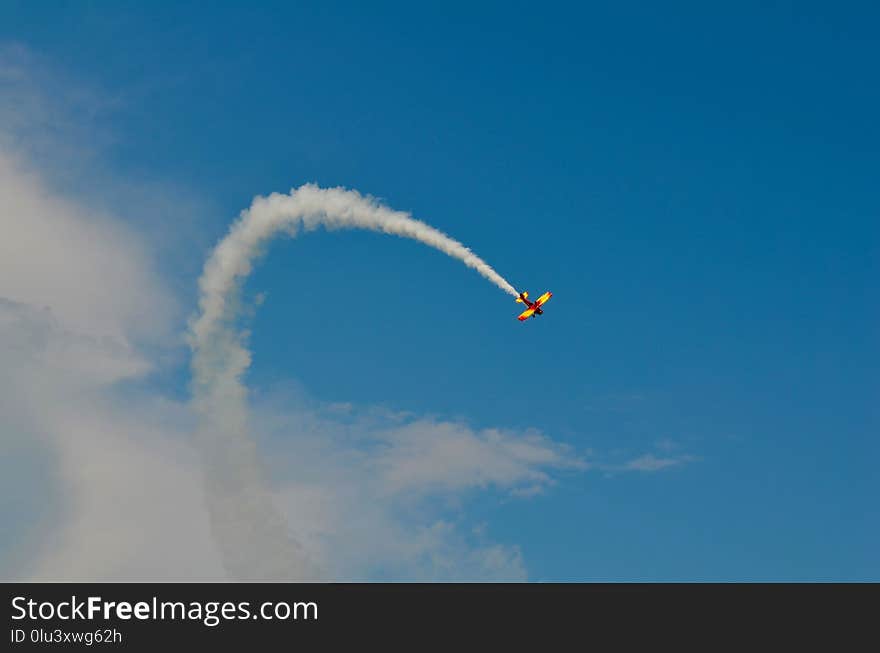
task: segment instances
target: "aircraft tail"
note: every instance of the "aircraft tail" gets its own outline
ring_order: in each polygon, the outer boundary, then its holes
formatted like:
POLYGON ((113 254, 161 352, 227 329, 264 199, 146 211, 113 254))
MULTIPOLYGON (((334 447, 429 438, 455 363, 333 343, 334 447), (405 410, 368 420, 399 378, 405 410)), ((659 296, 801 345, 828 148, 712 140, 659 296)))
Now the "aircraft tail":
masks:
POLYGON ((528 292, 523 292, 514 300, 518 303, 524 303, 524 300, 528 298, 528 292))

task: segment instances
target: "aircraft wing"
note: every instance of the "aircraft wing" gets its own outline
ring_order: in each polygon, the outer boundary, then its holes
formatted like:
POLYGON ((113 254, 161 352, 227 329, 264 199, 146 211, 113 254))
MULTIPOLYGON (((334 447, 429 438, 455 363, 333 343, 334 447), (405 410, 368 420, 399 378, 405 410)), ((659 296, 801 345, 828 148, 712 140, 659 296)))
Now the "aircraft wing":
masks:
POLYGON ((535 302, 536 306, 540 307, 549 300, 552 296, 552 292, 548 291, 539 297, 535 302))
POLYGON ((535 312, 535 308, 529 308, 522 313, 518 316, 518 320, 523 321, 527 319, 532 316, 535 312))

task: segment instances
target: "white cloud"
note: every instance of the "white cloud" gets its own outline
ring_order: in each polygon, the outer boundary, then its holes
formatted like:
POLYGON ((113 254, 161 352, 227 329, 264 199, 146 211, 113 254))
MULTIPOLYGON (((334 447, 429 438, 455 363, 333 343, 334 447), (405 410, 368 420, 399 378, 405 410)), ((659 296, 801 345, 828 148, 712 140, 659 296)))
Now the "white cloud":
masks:
MULTIPOLYGON (((3 447, 11 449, 14 439, 30 438, 29 445, 46 444, 52 456, 41 462, 56 482, 29 500, 33 509, 49 500, 54 506, 53 526, 44 530, 24 565, 4 571, 3 576, 45 580, 189 580, 226 578, 205 508, 201 466, 190 438, 194 422, 189 407, 142 390, 117 387, 120 381, 137 379, 148 369, 138 355, 108 338, 96 338, 66 330, 49 310, 3 300, 0 304, 0 353, 6 363, 0 372, 0 401, 4 426, 3 447)), ((327 579, 520 580, 527 576, 519 548, 497 544, 463 526, 456 502, 467 490, 492 485, 504 490, 548 484, 550 469, 579 464, 568 460, 565 451, 540 435, 474 431, 464 425, 346 406, 341 421, 339 405, 325 405, 286 393, 252 407, 253 429, 275 480, 275 498, 291 529, 327 579)))
POLYGON ((28 486, 28 494, 16 492, 17 519, 3 521, 23 536, 3 540, 6 555, 0 561, 2 576, 64 580, 77 579, 154 578, 175 579, 217 577, 221 569, 212 544, 200 498, 201 488, 197 462, 185 439, 189 427, 186 408, 146 393, 119 387, 120 382, 140 379, 152 366, 125 340, 105 335, 114 330, 97 321, 88 321, 83 329, 76 319, 65 321, 50 307, 0 298, 0 418, 3 473, 26 460, 31 476, 51 478, 51 483, 28 486), (48 512, 52 523, 42 528, 38 538, 29 537, 31 523, 48 512))
MULTIPOLYGON (((172 291, 157 264, 159 241, 140 229, 144 209, 185 213, 192 206, 152 184, 147 192, 113 178, 87 174, 96 152, 85 153, 78 173, 90 179, 80 189, 102 187, 102 199, 59 191, 51 153, 57 145, 68 162, 78 160, 80 139, 58 139, 72 121, 35 82, 33 58, 24 49, 0 50, 0 361, 0 522, 0 577, 47 580, 219 580, 228 577, 206 506, 205 475, 194 435, 196 419, 192 407, 158 388, 156 379, 176 372, 167 365, 180 365, 181 304, 195 295, 195 269, 187 292, 172 291), (108 196, 146 197, 148 202, 105 201, 108 196), (36 133, 32 113, 55 128, 36 133)), ((476 429, 464 423, 307 399, 305 393, 286 390, 252 401, 246 423, 285 530, 299 542, 324 579, 520 580, 526 577, 525 557, 516 545, 491 542, 487 526, 472 527, 462 506, 476 490, 523 497, 547 491, 561 472, 588 468, 575 453, 535 430, 476 429)), ((614 468, 649 471, 678 464, 649 454, 614 468)), ((85 106, 104 107, 100 95, 68 88, 64 96, 84 97, 85 106)), ((240 575, 260 577, 261 570, 251 568, 240 575)))
POLYGON ((533 430, 522 434, 493 429, 475 432, 464 424, 420 419, 382 433, 383 446, 376 463, 389 492, 396 493, 422 492, 432 490, 453 491, 494 486, 522 491, 528 488, 542 488, 552 482, 549 471, 555 468, 576 467, 583 468, 584 463, 574 458, 572 453, 533 430))
POLYGON ((652 453, 646 453, 613 468, 622 471, 653 472, 669 468, 683 465, 694 460, 694 457, 689 455, 673 456, 657 456, 652 453))
POLYGON ((54 194, 41 179, 8 153, 0 152, 0 297, 41 307, 50 307, 61 324, 76 333, 126 340, 132 336, 144 337, 167 333, 174 306, 172 299, 162 288, 145 252, 134 233, 124 228, 119 220, 98 214, 88 208, 54 194))
POLYGON ((472 492, 481 489, 509 495, 540 491, 553 482, 552 473, 565 469, 580 469, 585 465, 564 448, 536 432, 502 432, 495 429, 475 430, 463 423, 421 418, 380 409, 363 409, 345 405, 342 419, 339 405, 310 401, 301 390, 287 388, 258 398, 251 407, 252 431, 271 462, 272 476, 276 479, 286 520, 307 554, 330 579, 396 578, 409 579, 517 580, 526 577, 523 559, 518 547, 495 544, 487 539, 487 528, 469 528, 463 506, 472 492))
POLYGON ((68 177, 89 178, 93 150, 83 151, 80 134, 69 134, 80 115, 70 114, 72 104, 82 108, 95 96, 69 85, 41 87, 49 79, 43 66, 23 47, 0 46, 0 371, 0 478, 9 479, 0 508, 4 528, 0 540, 0 577, 48 579, 176 579, 217 578, 223 574, 204 515, 199 463, 188 441, 191 425, 188 408, 155 393, 145 381, 166 359, 180 320, 176 298, 167 290, 143 235, 126 224, 125 216, 56 189, 58 160, 78 162, 68 177))
MULTIPOLYGON (((167 376, 183 326, 178 293, 171 292, 157 263, 156 241, 134 226, 124 201, 113 211, 105 196, 121 192, 115 179, 91 179, 80 188, 102 187, 103 197, 93 201, 81 190, 75 195, 60 191, 50 153, 58 135, 35 134, 33 116, 64 132, 69 118, 34 83, 32 56, 18 48, 12 57, 0 51, 0 354, 0 478, 7 479, 0 515, 6 527, 0 538, 0 578, 49 580, 182 580, 227 578, 206 508, 203 467, 193 437, 195 420, 191 407, 157 389, 155 372, 167 376)), ((270 487, 288 530, 301 540, 326 579, 357 579, 518 580, 526 576, 522 554, 515 545, 500 545, 470 528, 459 506, 466 493, 482 488, 527 494, 550 486, 554 470, 578 465, 565 450, 537 432, 516 433, 494 429, 474 430, 465 425, 338 403, 325 405, 302 400, 294 406, 261 402, 251 410, 251 427, 272 482, 270 487)), ((77 138, 57 143, 67 162, 78 157, 77 138)), ((87 177, 96 152, 87 151, 77 173, 87 177)), ((152 197, 152 206, 170 206, 173 199, 152 197)))

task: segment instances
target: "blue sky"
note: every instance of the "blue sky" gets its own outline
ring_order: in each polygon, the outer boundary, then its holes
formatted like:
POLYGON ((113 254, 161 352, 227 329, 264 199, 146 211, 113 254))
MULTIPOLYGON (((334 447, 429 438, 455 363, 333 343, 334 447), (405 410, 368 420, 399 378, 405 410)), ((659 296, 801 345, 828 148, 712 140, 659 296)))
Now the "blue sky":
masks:
MULTIPOLYGON (((208 11, 199 3, 71 3, 62 7, 9 1, 0 8, 0 40, 21 44, 57 72, 109 98, 88 121, 101 127, 100 166, 118 179, 166 185, 197 199, 202 212, 195 227, 172 213, 162 224, 163 238, 177 242, 163 272, 187 302, 195 300, 195 279, 209 249, 253 196, 312 182, 367 192, 465 242, 520 290, 555 292, 545 316, 519 325, 512 300, 459 263, 415 243, 362 232, 320 233, 274 243, 246 287, 267 295, 251 322, 254 361, 246 380, 258 398, 292 382, 317 401, 374 406, 485 428, 536 429, 590 464, 586 470, 561 470, 538 496, 514 497, 497 488, 467 492, 451 511, 462 524, 484 525, 493 541, 520 546, 530 579, 541 580, 880 580, 878 487, 878 166, 880 162, 877 9, 864 5, 742 3, 726 11, 700 3, 515 4, 447 3, 431 8, 408 4, 224 3, 208 11)), ((189 373, 184 362, 161 378, 167 393, 184 397, 189 373)))

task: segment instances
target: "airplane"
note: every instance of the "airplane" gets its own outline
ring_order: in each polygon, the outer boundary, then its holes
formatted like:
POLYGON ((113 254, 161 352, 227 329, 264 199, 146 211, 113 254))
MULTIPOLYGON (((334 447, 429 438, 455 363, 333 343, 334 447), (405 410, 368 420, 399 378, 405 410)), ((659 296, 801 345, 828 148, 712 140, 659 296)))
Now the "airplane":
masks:
POLYGON ((518 320, 524 321, 530 317, 543 314, 541 306, 549 300, 552 296, 552 292, 547 291, 536 300, 533 302, 528 301, 528 292, 523 292, 517 297, 516 302, 519 303, 525 303, 528 307, 528 309, 518 316, 518 320))

